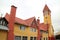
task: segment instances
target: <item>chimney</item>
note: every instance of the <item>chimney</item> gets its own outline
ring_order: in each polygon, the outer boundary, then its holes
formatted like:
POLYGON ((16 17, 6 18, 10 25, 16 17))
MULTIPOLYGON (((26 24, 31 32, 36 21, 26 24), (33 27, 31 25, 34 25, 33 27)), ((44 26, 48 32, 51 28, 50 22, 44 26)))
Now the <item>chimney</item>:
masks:
POLYGON ((16 12, 16 10, 17 6, 16 8, 13 4, 11 7, 11 9, 9 18, 9 22, 8 27, 9 28, 8 35, 8 40, 14 40, 14 24, 16 12))
POLYGON ((37 40, 40 40, 40 31, 39 26, 40 28, 40 23, 39 16, 37 20, 37 25, 38 31, 37 40))
POLYGON ((40 22, 39 18, 41 17, 38 17, 37 22, 38 25, 40 22))

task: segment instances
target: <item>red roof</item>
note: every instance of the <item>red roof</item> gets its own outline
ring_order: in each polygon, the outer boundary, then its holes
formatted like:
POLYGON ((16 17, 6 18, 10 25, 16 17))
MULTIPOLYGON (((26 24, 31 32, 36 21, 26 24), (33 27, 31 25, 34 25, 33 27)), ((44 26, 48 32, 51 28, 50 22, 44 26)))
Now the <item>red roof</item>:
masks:
POLYGON ((41 23, 39 29, 45 31, 49 30, 48 29, 48 25, 43 23, 41 23))
POLYGON ((6 13, 5 17, 8 22, 9 22, 9 15, 10 14, 6 13))
POLYGON ((36 17, 34 17, 27 19, 25 21, 30 27, 32 22, 35 18, 36 17))
MULTIPOLYGON (((26 20, 23 20, 19 18, 15 17, 15 23, 22 24, 27 25, 25 26, 30 26, 35 17, 30 18, 26 20)), ((9 22, 9 15, 10 14, 6 13, 5 17, 8 22, 9 22)))
POLYGON ((16 17, 15 19, 15 23, 17 23, 27 25, 27 23, 23 20, 19 18, 16 17))
MULTIPOLYGON (((15 23, 27 25, 25 26, 31 26, 32 23, 35 18, 35 17, 30 18, 25 20, 23 20, 19 18, 15 17, 15 23)), ((39 29, 45 31, 49 30, 48 29, 48 26, 46 24, 42 23, 39 24, 39 29)), ((10 14, 6 13, 5 17, 8 22, 9 22, 9 15, 10 14)))

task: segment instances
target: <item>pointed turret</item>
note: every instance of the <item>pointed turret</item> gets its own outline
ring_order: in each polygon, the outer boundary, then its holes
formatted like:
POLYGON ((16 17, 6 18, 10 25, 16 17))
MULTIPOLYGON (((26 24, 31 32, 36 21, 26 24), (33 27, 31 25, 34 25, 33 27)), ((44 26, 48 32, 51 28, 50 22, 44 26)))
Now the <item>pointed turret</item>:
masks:
POLYGON ((46 4, 43 10, 44 22, 45 24, 49 23, 47 24, 51 24, 51 12, 47 5, 46 4))
POLYGON ((54 30, 52 25, 51 18, 51 12, 47 5, 46 4, 43 10, 44 22, 44 24, 49 24, 47 25, 48 29, 48 40, 54 40, 54 31, 52 30, 54 30), (48 27, 48 25, 49 25, 49 26, 48 27))
POLYGON ((48 14, 50 15, 51 12, 47 5, 46 4, 43 10, 43 14, 44 16, 48 14))
POLYGON ((47 11, 51 12, 47 5, 46 4, 43 10, 44 11, 42 12, 47 11))

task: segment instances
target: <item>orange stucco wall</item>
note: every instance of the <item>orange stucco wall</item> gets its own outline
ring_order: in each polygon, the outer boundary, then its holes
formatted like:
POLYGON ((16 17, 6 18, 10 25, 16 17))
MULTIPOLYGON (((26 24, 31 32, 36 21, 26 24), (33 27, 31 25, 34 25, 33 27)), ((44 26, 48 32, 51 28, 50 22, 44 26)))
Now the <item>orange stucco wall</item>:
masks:
POLYGON ((49 22, 47 23, 51 25, 51 16, 47 14, 44 16, 44 23, 47 24, 45 23, 49 22))
POLYGON ((7 40, 7 31, 0 30, 0 40, 7 40))
POLYGON ((54 33, 52 26, 50 26, 49 29, 49 37, 51 37, 55 34, 54 33))
POLYGON ((53 29, 54 31, 51 20, 51 16, 49 12, 49 15, 48 12, 45 16, 44 14, 44 23, 47 24, 48 23, 49 24, 48 33, 49 31, 48 36, 51 37, 53 37, 51 36, 55 34, 54 33, 53 29))
POLYGON ((48 33, 44 32, 43 31, 41 40, 49 40, 48 39, 48 33), (45 38, 46 39, 44 39, 44 38, 45 38))
POLYGON ((26 27, 26 29, 24 30, 20 30, 20 25, 16 24, 14 26, 14 35, 17 36, 27 36, 28 38, 28 40, 30 40, 31 35, 33 37, 37 37, 37 33, 38 33, 36 28, 36 32, 32 32, 30 31, 30 27, 26 27))

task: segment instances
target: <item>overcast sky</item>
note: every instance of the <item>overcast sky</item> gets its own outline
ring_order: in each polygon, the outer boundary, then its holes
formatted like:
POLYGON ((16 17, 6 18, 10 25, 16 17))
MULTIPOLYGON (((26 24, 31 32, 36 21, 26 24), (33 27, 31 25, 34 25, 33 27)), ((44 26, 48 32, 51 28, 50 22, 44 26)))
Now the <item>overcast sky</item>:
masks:
MULTIPOLYGON (((4 14, 3 15, 3 17, 6 13, 7 11, 10 15, 10 11, 11 5, 15 5, 17 8, 16 17, 22 18, 23 19, 27 19, 34 16, 37 18, 40 17, 40 21, 41 23, 44 22, 43 17, 44 19, 43 14, 43 9, 46 3, 51 11, 51 14, 52 24, 54 28, 55 33, 59 31, 60 31, 60 0, 0 0, 0 13, 4 14)), ((0 14, 0 16, 1 16, 1 15, 0 14)))

